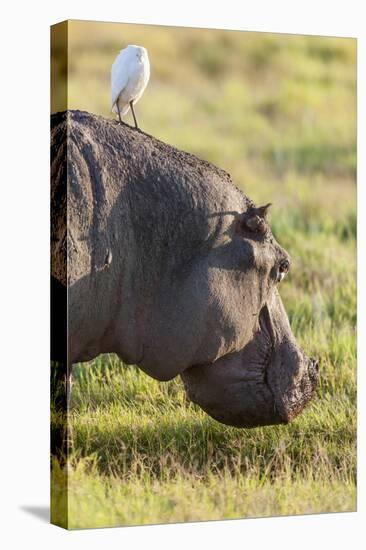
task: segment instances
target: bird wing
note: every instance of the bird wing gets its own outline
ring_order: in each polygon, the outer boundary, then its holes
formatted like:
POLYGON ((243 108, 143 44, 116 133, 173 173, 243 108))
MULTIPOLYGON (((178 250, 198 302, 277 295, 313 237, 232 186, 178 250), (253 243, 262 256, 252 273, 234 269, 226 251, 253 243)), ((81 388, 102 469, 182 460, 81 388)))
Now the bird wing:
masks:
POLYGON ((125 87, 128 81, 129 75, 129 53, 126 47, 118 55, 112 65, 111 74, 111 95, 112 109, 116 102, 120 93, 125 87))

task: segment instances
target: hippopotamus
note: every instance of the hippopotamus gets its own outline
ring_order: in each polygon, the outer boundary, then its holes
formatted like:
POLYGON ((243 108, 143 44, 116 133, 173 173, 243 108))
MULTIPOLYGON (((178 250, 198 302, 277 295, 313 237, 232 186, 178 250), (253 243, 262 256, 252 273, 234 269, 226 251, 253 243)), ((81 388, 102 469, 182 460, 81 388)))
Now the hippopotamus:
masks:
POLYGON ((125 364, 134 364, 156 380, 167 381, 179 375, 182 379, 188 398, 221 423, 237 427, 251 427, 287 423, 299 413, 313 396, 319 378, 317 361, 306 356, 295 340, 279 292, 279 287, 290 268, 291 258, 273 236, 268 220, 269 205, 257 206, 234 184, 228 173, 208 162, 173 147, 135 128, 81 111, 67 111, 52 115, 51 130, 52 183, 51 188, 51 261, 53 285, 65 297, 62 318, 68 321, 61 347, 65 346, 70 373, 73 363, 89 361, 103 353, 116 353, 125 364))

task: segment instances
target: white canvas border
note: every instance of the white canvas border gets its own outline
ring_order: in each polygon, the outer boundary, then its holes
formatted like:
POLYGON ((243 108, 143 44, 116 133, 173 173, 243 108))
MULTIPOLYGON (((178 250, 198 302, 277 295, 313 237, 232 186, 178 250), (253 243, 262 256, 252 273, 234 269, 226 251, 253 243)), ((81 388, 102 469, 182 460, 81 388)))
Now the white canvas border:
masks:
POLYGON ((1 308, 2 336, 5 352, 2 356, 2 435, 1 470, 4 475, 1 503, 2 533, 7 548, 35 544, 39 548, 100 548, 102 544, 112 548, 204 548, 241 547, 272 548, 332 548, 359 547, 358 539, 365 517, 365 476, 361 468, 366 462, 363 432, 365 424, 365 349, 364 340, 365 316, 360 308, 365 302, 366 265, 362 253, 365 236, 365 163, 362 153, 365 149, 365 88, 365 29, 361 1, 284 1, 247 3, 228 0, 216 7, 212 2, 186 1, 182 3, 142 0, 137 3, 128 3, 64 0, 57 4, 16 2, 3 8, 2 29, 2 112, 0 118, 3 160, 1 213, 2 261, 1 279, 2 301, 1 308), (48 255, 49 71, 49 25, 68 18, 163 24, 276 32, 358 37, 358 152, 358 247, 359 251, 358 272, 359 336, 358 345, 359 433, 359 513, 229 521, 162 526, 106 529, 67 533, 26 512, 23 506, 47 506, 49 489, 48 474, 48 397, 49 317, 48 277, 49 263, 48 255))

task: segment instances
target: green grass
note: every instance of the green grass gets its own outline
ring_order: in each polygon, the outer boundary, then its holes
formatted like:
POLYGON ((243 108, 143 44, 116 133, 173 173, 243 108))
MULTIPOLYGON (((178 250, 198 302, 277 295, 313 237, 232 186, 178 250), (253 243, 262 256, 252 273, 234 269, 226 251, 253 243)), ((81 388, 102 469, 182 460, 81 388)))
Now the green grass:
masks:
POLYGON ((159 138, 215 163, 230 172, 236 184, 256 202, 272 202, 271 226, 276 237, 292 256, 292 271, 280 289, 296 338, 309 355, 320 357, 321 384, 310 406, 290 425, 241 430, 219 424, 186 399, 180 379, 159 384, 134 367, 126 367, 113 355, 100 357, 90 364, 76 366, 69 426, 72 452, 66 470, 55 463, 53 470, 53 516, 57 521, 66 473, 69 490, 68 515, 70 528, 356 510, 356 299, 355 78, 355 40, 344 39, 99 24, 73 22, 70 29, 69 106, 109 116, 109 68, 118 50, 129 42, 147 46, 152 64, 151 82, 136 109, 141 128, 159 138))
POLYGON ((107 478, 100 476, 95 465, 91 464, 79 464, 73 471, 69 486, 69 490, 73 496, 69 506, 70 528, 86 528, 125 525, 210 520, 217 520, 225 518, 260 517, 291 514, 305 514, 317 512, 349 511, 354 509, 355 491, 353 484, 330 480, 317 481, 308 477, 295 480, 279 477, 272 483, 248 475, 232 474, 224 470, 217 473, 213 473, 203 480, 195 475, 180 474, 171 480, 157 480, 148 474, 127 481, 111 476, 107 478))

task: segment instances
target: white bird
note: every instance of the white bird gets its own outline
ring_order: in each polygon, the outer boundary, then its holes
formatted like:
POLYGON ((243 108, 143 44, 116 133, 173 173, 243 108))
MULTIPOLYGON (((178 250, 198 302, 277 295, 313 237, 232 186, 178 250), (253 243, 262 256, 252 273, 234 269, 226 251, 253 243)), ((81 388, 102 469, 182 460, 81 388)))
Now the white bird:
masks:
POLYGON ((129 45, 124 49, 122 49, 116 58, 112 66, 111 73, 111 89, 112 111, 118 114, 120 123, 122 123, 121 116, 126 114, 130 107, 132 112, 136 128, 138 128, 133 106, 141 97, 147 85, 150 75, 150 65, 147 50, 143 47, 135 45, 129 45))

